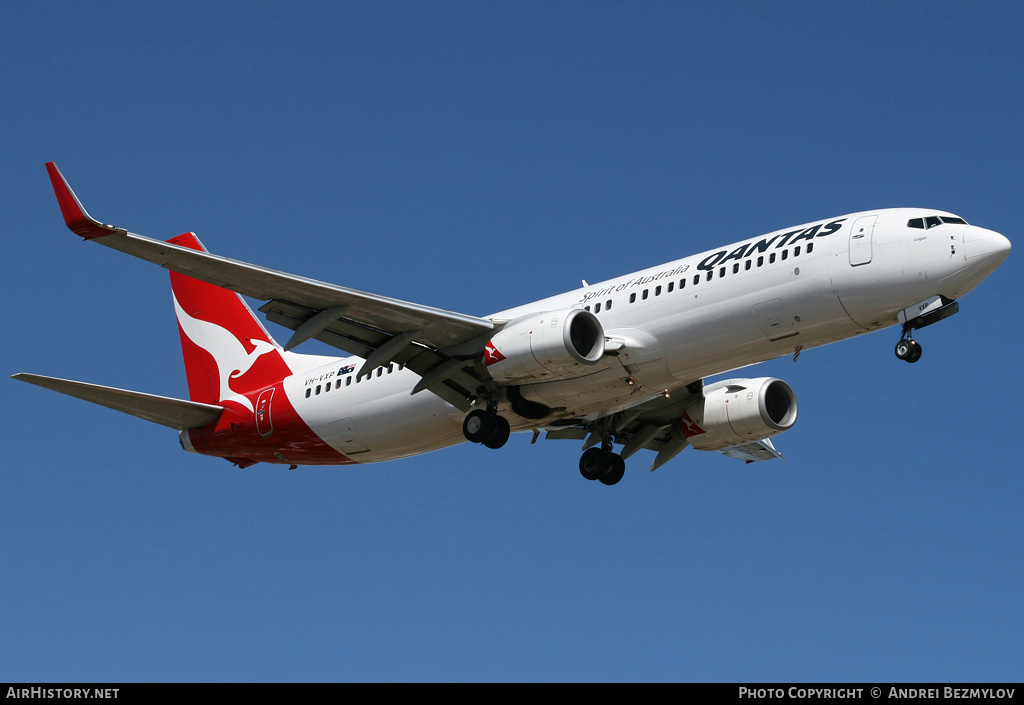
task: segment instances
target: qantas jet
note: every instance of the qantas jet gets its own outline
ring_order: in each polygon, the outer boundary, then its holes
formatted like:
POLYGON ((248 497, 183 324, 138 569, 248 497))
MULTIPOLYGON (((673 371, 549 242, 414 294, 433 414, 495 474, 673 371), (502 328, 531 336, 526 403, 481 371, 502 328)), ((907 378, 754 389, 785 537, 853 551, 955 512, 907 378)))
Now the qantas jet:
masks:
POLYGON ((24 373, 13 377, 177 429, 185 450, 224 458, 243 468, 259 462, 296 466, 378 462, 424 453, 469 440, 497 450, 515 430, 584 442, 579 467, 583 477, 611 485, 622 479, 626 460, 644 448, 654 452, 652 471, 690 445, 750 462, 780 457, 769 439, 793 426, 797 416, 796 396, 786 383, 776 378, 738 378, 704 384, 705 378, 879 329, 900 326, 895 356, 913 364, 923 353, 912 332, 957 313, 961 297, 978 285, 1006 259, 1012 246, 1004 236, 942 211, 904 208, 859 212, 781 230, 480 318, 379 296, 209 254, 192 232, 159 242, 97 221, 86 212, 53 162, 46 165, 66 225, 80 237, 169 268, 190 397, 184 400, 24 373), (239 295, 261 300, 267 319, 294 331, 283 347, 271 337, 239 295), (301 354, 292 350, 311 337, 342 350, 343 358, 301 354))

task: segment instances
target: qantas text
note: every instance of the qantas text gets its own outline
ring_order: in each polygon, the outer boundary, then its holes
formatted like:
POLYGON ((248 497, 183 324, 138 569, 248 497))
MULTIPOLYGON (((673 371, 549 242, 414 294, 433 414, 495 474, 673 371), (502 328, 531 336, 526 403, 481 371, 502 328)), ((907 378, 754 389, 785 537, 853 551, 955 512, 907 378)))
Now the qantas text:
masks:
MULTIPOLYGON (((833 221, 814 225, 744 243, 733 250, 721 250, 705 257, 696 267, 700 270, 711 270, 720 265, 733 260, 739 261, 757 254, 763 253, 772 248, 779 249, 799 242, 833 234, 839 230, 846 218, 842 218, 833 221)), ((666 270, 650 276, 635 278, 623 283, 610 286, 584 294, 580 302, 586 303, 593 299, 602 297, 615 292, 620 292, 633 287, 645 285, 658 280, 673 277, 688 270, 690 265, 684 264, 671 270, 666 270)))
POLYGON ((774 244, 776 250, 803 240, 808 240, 829 235, 839 230, 845 218, 823 224, 819 224, 768 237, 752 242, 744 243, 731 252, 727 250, 722 250, 705 257, 696 267, 701 270, 710 270, 719 265, 732 260, 742 260, 755 254, 764 253, 774 244))

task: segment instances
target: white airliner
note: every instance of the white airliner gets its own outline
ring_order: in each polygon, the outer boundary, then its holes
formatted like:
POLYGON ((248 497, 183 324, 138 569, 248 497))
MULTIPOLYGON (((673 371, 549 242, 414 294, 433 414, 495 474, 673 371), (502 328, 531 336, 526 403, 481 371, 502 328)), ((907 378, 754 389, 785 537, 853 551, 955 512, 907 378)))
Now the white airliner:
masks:
POLYGON ((906 207, 862 212, 817 221, 771 233, 480 318, 357 291, 209 254, 192 232, 161 242, 98 222, 88 215, 54 164, 46 164, 66 225, 81 237, 169 268, 189 388, 190 401, 23 373, 13 377, 178 429, 185 450, 224 458, 244 468, 260 461, 295 466, 378 462, 425 453, 468 440, 497 450, 514 430, 584 441, 579 469, 585 478, 611 485, 622 479, 626 459, 645 448, 656 452, 651 469, 660 467, 689 445, 751 462, 780 457, 769 439, 793 426, 797 416, 796 396, 786 383, 776 378, 732 379, 704 385, 704 378, 883 328, 901 325, 896 357, 914 363, 922 353, 911 333, 957 312, 959 299, 989 276, 1007 257, 1012 246, 1002 234, 971 225, 951 213, 906 207), (238 294, 268 302, 260 308, 270 321, 295 331, 283 348, 272 339, 238 294), (310 337, 341 349, 345 358, 298 354, 292 349, 310 337))

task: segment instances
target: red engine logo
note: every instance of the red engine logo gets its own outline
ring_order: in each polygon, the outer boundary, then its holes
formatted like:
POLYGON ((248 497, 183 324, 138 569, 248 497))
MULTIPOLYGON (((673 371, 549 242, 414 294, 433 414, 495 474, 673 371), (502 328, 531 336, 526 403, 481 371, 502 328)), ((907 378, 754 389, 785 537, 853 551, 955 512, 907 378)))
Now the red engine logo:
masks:
POLYGON ((705 433, 705 432, 697 423, 692 420, 687 412, 684 412, 682 419, 684 435, 687 438, 705 433))
POLYGON ((506 359, 489 340, 485 347, 484 359, 485 367, 502 361, 506 359))

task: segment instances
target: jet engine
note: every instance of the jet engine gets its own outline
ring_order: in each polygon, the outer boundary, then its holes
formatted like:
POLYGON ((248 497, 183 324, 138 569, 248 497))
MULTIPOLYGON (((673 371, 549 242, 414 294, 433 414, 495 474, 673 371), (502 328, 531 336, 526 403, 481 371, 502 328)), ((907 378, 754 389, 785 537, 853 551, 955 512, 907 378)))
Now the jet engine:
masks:
POLYGON ((687 406, 682 419, 683 432, 692 446, 700 450, 716 450, 774 436, 792 427, 797 417, 797 401, 790 386, 777 378, 756 378, 727 380, 706 387, 703 396, 687 406))
POLYGON ((484 362, 492 378, 499 383, 558 379, 570 376, 598 362, 605 352, 604 329, 596 315, 582 308, 531 314, 510 322, 486 344, 484 362))

